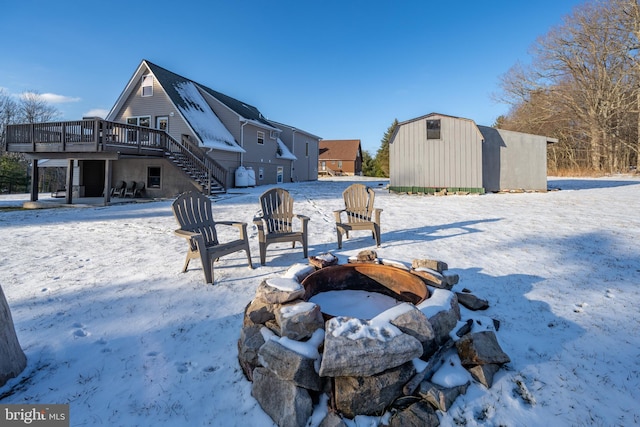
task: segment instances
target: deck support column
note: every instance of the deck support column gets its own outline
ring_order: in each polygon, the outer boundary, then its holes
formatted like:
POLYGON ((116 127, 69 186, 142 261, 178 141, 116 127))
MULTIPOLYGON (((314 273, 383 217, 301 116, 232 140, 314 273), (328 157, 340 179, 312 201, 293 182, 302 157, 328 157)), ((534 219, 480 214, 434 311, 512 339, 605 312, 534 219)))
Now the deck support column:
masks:
POLYGON ((72 204, 73 182, 73 178, 74 160, 70 158, 68 161, 66 179, 66 193, 65 195, 67 204, 72 204))
POLYGON ((104 190, 104 206, 108 206, 110 203, 110 194, 112 186, 112 161, 106 158, 105 162, 105 166, 104 173, 105 171, 104 190))
POLYGON ((38 187, 39 177, 38 160, 34 158, 32 161, 31 179, 30 186, 30 199, 33 203, 38 200, 38 187))

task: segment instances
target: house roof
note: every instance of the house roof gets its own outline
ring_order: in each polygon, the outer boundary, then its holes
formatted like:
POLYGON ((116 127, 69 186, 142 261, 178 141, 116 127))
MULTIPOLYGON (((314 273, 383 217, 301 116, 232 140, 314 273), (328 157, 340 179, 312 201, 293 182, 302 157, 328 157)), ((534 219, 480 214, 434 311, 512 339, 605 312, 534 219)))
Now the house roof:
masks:
MULTIPOLYGON (((193 83, 204 91, 208 93, 226 106, 240 116, 246 119, 254 121, 270 127, 274 127, 270 122, 265 119, 260 111, 255 107, 249 104, 226 95, 212 89, 206 86, 181 76, 163 68, 147 60, 143 60, 155 76, 159 79, 174 86, 182 82, 188 81, 193 83)), ((175 93, 168 94, 174 101, 175 93)), ((179 97, 176 101, 180 102, 179 97)))
POLYGON ((270 124, 271 123, 279 128, 287 128, 293 131, 298 133, 302 133, 314 139, 320 140, 322 138, 318 136, 310 133, 301 129, 294 127, 290 125, 279 122, 272 120, 270 120, 270 124))
POLYGON ((321 140, 319 143, 319 160, 355 160, 360 153, 361 140, 321 140))
POLYGON ((147 60, 142 60, 140 65, 116 103, 107 117, 116 113, 124 104, 129 95, 136 87, 135 83, 142 73, 146 73, 146 68, 150 71, 183 118, 199 140, 201 144, 208 147, 227 151, 240 152, 246 151, 237 142, 204 98, 210 96, 219 102, 238 116, 240 120, 249 121, 259 126, 274 130, 280 130, 267 120, 263 116, 257 108, 251 105, 216 91, 199 83, 170 71, 147 60))

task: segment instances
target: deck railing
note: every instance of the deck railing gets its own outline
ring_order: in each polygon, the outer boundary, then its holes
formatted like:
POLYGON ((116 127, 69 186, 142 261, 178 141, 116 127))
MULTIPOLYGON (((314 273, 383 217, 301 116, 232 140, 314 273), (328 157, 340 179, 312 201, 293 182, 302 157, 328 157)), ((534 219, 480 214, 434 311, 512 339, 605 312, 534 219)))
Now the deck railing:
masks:
POLYGON ((162 150, 167 148, 167 135, 164 131, 98 119, 76 121, 56 122, 8 125, 6 131, 6 146, 8 151, 28 152, 83 152, 118 151, 117 147, 126 148, 140 153, 144 150, 162 150))
POLYGON ((86 119, 78 121, 55 122, 11 125, 6 126, 6 150, 11 152, 38 153, 83 152, 82 153, 111 151, 126 154, 165 156, 178 152, 182 162, 191 175, 198 175, 205 180, 210 191, 213 179, 227 189, 227 171, 219 163, 205 155, 204 151, 194 144, 180 143, 164 131, 150 128, 97 119, 86 119))

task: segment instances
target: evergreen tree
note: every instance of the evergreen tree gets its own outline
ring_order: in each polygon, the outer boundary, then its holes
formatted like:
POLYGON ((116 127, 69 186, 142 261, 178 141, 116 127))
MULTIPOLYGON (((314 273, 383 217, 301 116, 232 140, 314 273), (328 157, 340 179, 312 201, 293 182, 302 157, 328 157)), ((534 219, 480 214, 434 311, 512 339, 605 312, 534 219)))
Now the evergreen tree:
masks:
POLYGON ((28 168, 28 163, 12 153, 4 153, 0 158, 0 193, 7 193, 27 191, 29 181, 28 168))
POLYGON ((389 127, 385 133, 381 142, 381 146, 377 151, 375 161, 378 172, 377 176, 385 177, 389 177, 389 146, 390 140, 396 129, 398 125, 398 120, 394 119, 393 123, 389 127))
POLYGON ((363 159, 362 166, 363 176, 377 176, 376 173, 377 169, 376 168, 375 160, 368 151, 364 150, 362 152, 363 159))

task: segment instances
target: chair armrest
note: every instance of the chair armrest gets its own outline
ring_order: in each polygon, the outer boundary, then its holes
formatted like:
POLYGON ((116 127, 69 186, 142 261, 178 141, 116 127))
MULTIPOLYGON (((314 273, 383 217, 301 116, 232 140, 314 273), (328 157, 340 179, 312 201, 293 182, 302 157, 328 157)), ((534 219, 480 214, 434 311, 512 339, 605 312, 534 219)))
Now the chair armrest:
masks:
POLYGON ((176 236, 181 237, 187 239, 189 244, 192 251, 198 251, 205 248, 204 237, 201 235, 202 234, 180 229, 177 229, 173 231, 176 236))
POLYGON ((260 241, 264 241, 265 235, 265 221, 263 217, 253 217, 253 222, 256 227, 258 231, 260 241))
POLYGON ((383 210, 383 209, 378 208, 374 208, 375 223, 380 224, 380 215, 383 210))
POLYGON ((302 233, 307 236, 308 222, 311 219, 307 216, 299 214, 295 214, 295 218, 296 217, 300 220, 301 224, 302 233))
POLYGON ((216 221, 215 223, 216 225, 220 224, 221 225, 236 226, 236 227, 244 225, 246 226, 248 224, 244 222, 234 221, 216 221))
POLYGON ((239 229, 241 239, 243 240, 246 238, 247 234, 247 223, 245 222, 231 221, 216 221, 216 225, 220 224, 221 225, 233 226, 239 229))
POLYGON ((178 230, 174 230, 174 234, 177 236, 188 239, 191 239, 195 237, 201 235, 198 233, 192 232, 180 229, 176 229, 178 230))
POLYGON ((296 216, 300 221, 305 222, 309 221, 311 219, 307 216, 299 214, 295 214, 295 218, 296 216))
POLYGON ((337 223, 342 223, 341 217, 341 213, 344 212, 346 212, 346 209, 342 209, 340 210, 334 210, 334 215, 336 224, 337 223))

